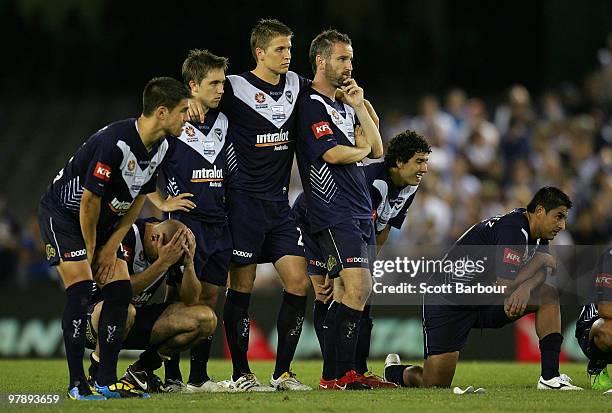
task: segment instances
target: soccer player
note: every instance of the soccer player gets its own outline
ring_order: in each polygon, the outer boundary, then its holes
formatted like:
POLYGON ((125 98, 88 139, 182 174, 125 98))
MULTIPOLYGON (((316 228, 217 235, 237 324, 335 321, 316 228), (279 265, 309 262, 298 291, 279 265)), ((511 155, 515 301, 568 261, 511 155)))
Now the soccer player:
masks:
POLYGON ((584 306, 577 322, 575 335, 581 348, 589 360, 587 371, 591 379, 591 385, 594 390, 604 390, 606 394, 612 394, 612 384, 607 369, 607 365, 612 362, 612 247, 608 247, 600 257, 594 276, 595 280, 596 296, 592 303, 584 306))
POLYGON ((559 373, 559 355, 562 342, 560 312, 557 289, 547 282, 547 273, 556 265, 547 245, 565 227, 568 211, 573 206, 568 196, 559 189, 552 187, 543 187, 535 195, 526 208, 518 208, 502 216, 493 217, 476 224, 463 234, 446 255, 442 261, 456 263, 454 272, 439 274, 437 281, 456 289, 460 286, 493 285, 506 287, 504 305, 466 305, 455 295, 425 295, 423 309, 424 353, 425 359, 422 380, 404 372, 408 366, 401 365, 397 354, 390 354, 387 358, 385 368, 385 378, 403 386, 435 387, 449 387, 452 382, 460 352, 466 343, 469 332, 472 328, 498 328, 510 323, 528 313, 536 313, 536 327, 541 355, 541 374, 536 387, 543 390, 582 390, 572 384, 568 376, 559 373), (486 263, 479 270, 476 264, 464 267, 459 265, 468 261, 486 263))
POLYGON ((101 364, 96 379, 95 390, 107 398, 137 397, 144 395, 117 382, 116 366, 132 291, 126 262, 117 257, 119 245, 138 215, 144 202, 146 193, 154 191, 158 166, 164 158, 168 145, 165 136, 179 136, 187 115, 189 90, 173 78, 154 78, 146 86, 143 93, 143 110, 140 118, 131 118, 112 123, 91 136, 69 160, 50 185, 39 204, 39 221, 49 264, 57 266, 66 290, 67 299, 63 315, 62 326, 70 377, 68 396, 73 399, 101 399, 100 395, 92 393, 86 381, 82 360, 84 352, 87 305, 91 296, 94 278, 101 290, 104 301, 99 319, 101 364))
MULTIPOLYGON (((422 177, 427 171, 427 164, 431 147, 423 137, 411 131, 405 131, 393 138, 388 146, 384 162, 370 164, 365 167, 365 173, 371 196, 375 218, 374 222, 377 248, 381 248, 388 238, 391 227, 400 229, 405 219, 407 211, 413 201, 422 177)), ((314 325, 322 352, 324 352, 324 323, 329 305, 325 305, 331 299, 325 259, 311 233, 308 221, 306 203, 302 193, 294 203, 293 210, 302 234, 308 266, 308 272, 315 286, 316 296, 313 313, 314 325)), ((359 337, 356 350, 356 372, 363 376, 362 381, 371 387, 397 387, 392 383, 388 382, 370 372, 367 366, 372 328, 373 324, 369 314, 370 306, 366 304, 360 322, 359 337)), ((325 359, 323 379, 333 377, 333 360, 325 359)), ((333 301, 332 307, 338 305, 333 301)))
POLYGON ((228 345, 232 356, 233 373, 228 385, 236 391, 311 390, 296 378, 290 367, 301 333, 310 281, 306 272, 306 264, 296 225, 291 216, 287 194, 294 152, 296 108, 298 96, 309 82, 290 70, 292 31, 278 20, 261 20, 252 28, 250 44, 256 66, 252 71, 228 76, 220 106, 221 111, 229 118, 228 138, 235 148, 235 158, 230 161, 236 168, 229 180, 227 197, 230 227, 233 243, 233 254, 223 318, 228 345), (262 385, 251 371, 247 359, 250 320, 248 310, 258 263, 273 263, 284 285, 283 299, 277 321, 278 341, 276 362, 269 386, 262 385))
MULTIPOLYGON (((137 220, 122 242, 121 246, 128 269, 134 295, 130 305, 124 333, 125 337, 122 348, 145 350, 140 356, 138 361, 128 367, 123 380, 144 391, 155 392, 162 390, 160 380, 154 375, 154 371, 161 366, 163 358, 167 359, 172 355, 193 347, 210 335, 216 327, 216 316, 210 307, 198 303, 201 287, 195 273, 194 258, 196 247, 195 237, 183 224, 176 220, 168 220, 161 222, 155 218, 137 220), (179 302, 149 303, 159 288, 167 284, 169 289, 178 289, 179 302)), ((87 347, 96 349, 100 311, 103 305, 101 294, 94 294, 88 313, 87 336, 87 347)), ((91 365, 89 372, 91 377, 95 377, 99 363, 99 349, 90 355, 91 365)))
MULTIPOLYGON (((315 76, 311 86, 299 99, 298 114, 299 130, 297 151, 299 167, 307 206, 310 229, 321 250, 322 256, 327 257, 327 270, 330 278, 341 277, 345 291, 333 314, 334 324, 328 322, 328 329, 334 336, 325 336, 325 346, 336 352, 335 375, 326 383, 338 389, 367 389, 371 387, 359 382, 359 376, 355 371, 355 353, 363 309, 371 290, 370 263, 375 255, 371 250, 376 244, 372 215, 372 206, 362 160, 367 156, 374 158, 382 157, 382 141, 377 127, 364 102, 363 91, 351 77, 353 53, 350 37, 335 30, 326 30, 318 35, 311 43, 309 56, 315 76), (336 100, 337 89, 343 93, 343 102, 336 100)), ((324 359, 329 351, 326 347, 324 359)))
MULTIPOLYGON (((182 65, 182 73, 185 84, 190 88, 194 100, 198 101, 204 110, 205 122, 188 122, 179 138, 170 142, 166 158, 161 166, 166 190, 170 196, 164 200, 158 191, 148 196, 156 206, 184 224, 195 234, 197 242, 195 264, 196 273, 201 282, 201 303, 214 309, 220 289, 226 286, 232 251, 232 240, 227 218, 227 211, 225 200, 227 176, 236 165, 235 154, 232 145, 227 138, 228 128, 228 118, 217 109, 223 93, 228 60, 224 57, 219 57, 206 50, 191 50, 182 65)), ((210 355, 212 335, 191 349, 189 382, 184 387, 179 367, 179 354, 166 363, 166 387, 178 390, 182 387, 189 392, 218 392, 227 390, 209 378, 207 371, 207 363, 210 355)))

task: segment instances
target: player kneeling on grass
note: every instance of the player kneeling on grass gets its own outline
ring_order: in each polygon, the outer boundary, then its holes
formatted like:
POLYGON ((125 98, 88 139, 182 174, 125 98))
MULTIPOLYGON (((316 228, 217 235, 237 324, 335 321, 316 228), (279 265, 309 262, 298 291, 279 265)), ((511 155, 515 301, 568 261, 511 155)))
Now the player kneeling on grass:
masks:
POLYGON ((576 337, 582 350, 589 360, 587 371, 591 379, 591 385, 594 390, 605 391, 605 394, 612 395, 612 384, 607 369, 608 363, 612 362, 612 247, 608 247, 601 256, 595 271, 595 284, 596 290, 591 303, 584 306, 576 325, 576 337))
POLYGON ((502 216, 493 217, 476 224, 463 234, 442 260, 446 262, 481 261, 487 264, 481 272, 474 271, 470 274, 454 272, 438 274, 437 283, 458 290, 457 286, 494 285, 506 287, 504 305, 473 305, 473 295, 468 304, 457 304, 458 295, 428 294, 424 295, 423 318, 425 360, 421 379, 419 370, 401 364, 397 354, 388 355, 385 365, 385 378, 403 386, 432 387, 451 387, 460 351, 466 344, 469 331, 473 328, 499 328, 514 321, 527 313, 536 313, 536 327, 541 355, 541 375, 536 388, 543 390, 583 390, 572 384, 568 376, 559 373, 559 356, 562 343, 560 309, 557 289, 548 283, 547 275, 556 265, 553 257, 549 254, 548 243, 565 227, 568 211, 572 204, 568 196, 557 188, 545 187, 538 191, 526 209, 518 208, 502 216))
MULTIPOLYGON (((175 220, 168 220, 160 222, 154 218, 137 220, 122 242, 121 247, 129 270, 130 280, 134 294, 129 309, 125 328, 126 336, 123 343, 123 349, 145 350, 136 362, 129 366, 122 380, 143 391, 156 392, 164 390, 160 380, 152 373, 161 366, 163 359, 189 349, 205 338, 210 336, 216 327, 216 316, 210 307, 197 304, 200 293, 201 285, 195 274, 193 259, 195 248, 195 238, 185 225, 175 220), (177 286, 181 302, 148 303, 156 292, 165 283, 170 286, 177 286)), ((97 350, 91 354, 90 376, 94 377, 98 364, 99 344, 97 343, 99 314, 103 303, 95 293, 88 313, 87 346, 97 350)))

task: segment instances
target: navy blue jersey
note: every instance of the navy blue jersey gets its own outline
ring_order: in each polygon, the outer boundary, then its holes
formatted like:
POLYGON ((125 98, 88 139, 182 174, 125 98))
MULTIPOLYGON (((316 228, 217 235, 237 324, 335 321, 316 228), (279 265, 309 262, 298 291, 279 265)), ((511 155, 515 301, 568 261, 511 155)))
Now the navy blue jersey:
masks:
POLYGON ((228 117, 230 124, 228 133, 229 139, 234 145, 237 164, 236 173, 232 175, 229 184, 229 189, 247 192, 255 198, 276 201, 286 201, 294 152, 295 116, 295 108, 300 91, 308 84, 308 80, 290 71, 285 75, 281 75, 280 82, 276 85, 272 85, 262 80, 250 72, 227 76, 228 81, 221 102, 220 108, 228 117))
POLYGON ((414 199, 418 186, 414 186, 406 185, 402 187, 395 186, 392 181, 388 171, 383 162, 368 164, 365 168, 366 178, 369 185, 375 219, 375 229, 376 233, 380 233, 389 225, 397 229, 400 229, 405 219, 407 211, 414 199))
POLYGON ((210 110, 206 115, 204 123, 186 123, 182 133, 177 139, 169 139, 169 150, 161 167, 164 177, 166 191, 172 196, 176 196, 182 193, 191 193, 195 196, 190 198, 197 206, 187 214, 197 219, 210 223, 222 223, 226 221, 227 215, 225 204, 225 183, 230 170, 230 165, 235 167, 235 156, 232 146, 226 138, 228 127, 228 121, 225 115, 216 110, 210 110))
POLYGON ((162 161, 168 148, 168 142, 164 139, 160 140, 148 152, 138 134, 136 119, 132 118, 110 124, 91 136, 77 151, 55 178, 43 196, 41 203, 52 212, 79 224, 79 209, 84 187, 102 198, 101 207, 97 228, 106 230, 114 225, 129 209, 138 195, 154 192, 156 188, 157 168, 162 161))
POLYGON ((612 303, 612 247, 608 247, 600 257, 593 273, 592 292, 590 296, 593 302, 584 306, 577 322, 576 330, 577 338, 580 331, 582 331, 586 328, 590 328, 595 321, 600 318, 597 308, 597 304, 604 302, 612 303))
POLYGON ((484 271, 471 271, 463 268, 459 276, 455 273, 447 273, 447 281, 464 283, 475 282, 494 282, 497 277, 515 279, 520 269, 532 259, 536 251, 549 252, 548 240, 540 239, 534 239, 529 233, 529 224, 524 208, 517 208, 507 214, 493 217, 474 225, 463 234, 451 248, 445 257, 446 260, 458 261, 468 259, 475 262, 480 260, 484 271))
POLYGON ((321 231, 349 218, 367 219, 372 217, 372 206, 363 164, 361 161, 345 165, 335 165, 326 163, 322 157, 326 151, 338 145, 355 146, 354 129, 357 123, 354 109, 344 103, 332 100, 309 87, 299 98, 298 115, 298 134, 297 155, 300 174, 307 202, 311 228, 313 232, 321 231))

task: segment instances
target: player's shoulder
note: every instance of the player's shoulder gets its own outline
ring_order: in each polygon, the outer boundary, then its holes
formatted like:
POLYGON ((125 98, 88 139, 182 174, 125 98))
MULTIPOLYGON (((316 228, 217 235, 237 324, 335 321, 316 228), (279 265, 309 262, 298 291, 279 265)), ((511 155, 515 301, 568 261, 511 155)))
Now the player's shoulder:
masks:
POLYGON ((515 228, 519 230, 524 229, 528 229, 528 222, 525 215, 526 209, 522 208, 516 208, 500 217, 498 224, 499 227, 510 227, 515 228))
POLYGON ((114 139, 116 140, 129 135, 133 134, 136 130, 136 118, 129 118, 113 122, 103 127, 93 134, 92 137, 99 139, 101 138, 108 139, 114 139))

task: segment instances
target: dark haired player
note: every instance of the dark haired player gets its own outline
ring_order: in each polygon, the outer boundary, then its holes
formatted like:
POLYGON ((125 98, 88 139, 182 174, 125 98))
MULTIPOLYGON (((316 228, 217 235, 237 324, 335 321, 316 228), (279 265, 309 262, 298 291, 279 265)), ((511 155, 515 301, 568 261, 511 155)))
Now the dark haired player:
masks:
POLYGON ((592 303, 584 306, 577 321, 575 335, 582 350, 589 360, 587 371, 591 379, 591 386, 593 390, 604 391, 606 395, 612 395, 612 385, 607 368, 608 364, 612 362, 612 247, 608 247, 601 256, 594 273, 594 278, 595 296, 592 303))
POLYGON ((389 354, 385 364, 385 378, 400 385, 423 387, 450 387, 461 349, 465 346, 471 328, 498 328, 510 323, 528 313, 536 313, 536 333, 540 340, 539 344, 541 355, 541 374, 536 387, 542 390, 582 390, 572 384, 568 376, 559 373, 559 356, 562 342, 559 300, 557 289, 547 282, 547 275, 555 266, 554 259, 549 253, 548 243, 565 227, 568 211, 572 206, 569 197, 560 190, 553 187, 544 187, 539 190, 526 208, 518 208, 502 216, 492 217, 473 226, 460 237, 444 258, 456 263, 467 260, 487 262, 483 272, 474 271, 439 274, 437 282, 453 286, 456 290, 458 285, 493 284, 506 287, 506 297, 503 305, 469 305, 456 301, 458 296, 425 295, 423 310, 424 354, 425 359, 422 378, 407 375, 405 370, 411 366, 401 365, 397 354, 389 354))
MULTIPOLYGON (((373 206, 377 248, 381 248, 386 241, 392 228, 400 229, 405 219, 407 211, 413 201, 423 176, 427 171, 427 164, 431 147, 423 137, 412 131, 406 131, 399 134, 390 141, 383 163, 374 163, 366 166, 365 171, 373 206)), ((313 281, 313 285, 324 287, 329 283, 326 279, 327 269, 319 247, 311 234, 304 195, 300 194, 293 206, 293 210, 303 235, 309 275, 313 281)), ((355 364, 357 373, 363 376, 362 381, 371 387, 395 387, 396 385, 386 381, 370 372, 367 366, 373 322, 370 316, 370 306, 366 304, 360 322, 359 338, 357 343, 355 364)), ((319 287, 316 291, 313 315, 315 329, 323 354, 324 350, 325 319, 329 305, 331 287, 322 291, 319 287)), ((327 357, 324 366, 324 373, 319 388, 326 389, 333 389, 334 362, 327 357)), ((338 303, 332 302, 330 307, 335 307, 338 303)))
POLYGON ((368 156, 375 158, 382 156, 382 142, 376 124, 370 115, 363 97, 363 91, 351 77, 353 53, 350 37, 334 30, 328 30, 321 33, 312 41, 309 55, 315 76, 312 85, 300 98, 298 110, 299 124, 298 161, 308 212, 310 231, 321 249, 330 278, 341 277, 345 292, 333 314, 334 324, 329 323, 325 341, 324 359, 331 353, 336 353, 333 387, 339 389, 370 389, 368 385, 361 383, 355 369, 355 355, 360 321, 364 307, 371 290, 370 263, 373 257, 371 247, 376 243, 372 215, 372 207, 362 159, 368 156), (339 88, 343 93, 343 102, 335 100, 339 88))
POLYGON ((143 94, 143 110, 141 116, 112 123, 91 136, 62 169, 41 199, 39 206, 39 219, 42 237, 46 245, 47 259, 50 265, 57 265, 66 290, 67 299, 63 316, 62 325, 70 376, 68 396, 73 399, 101 399, 100 395, 93 394, 86 381, 82 360, 84 352, 87 305, 92 294, 93 280, 101 287, 104 300, 99 322, 101 363, 96 379, 95 389, 105 398, 142 397, 143 393, 117 381, 116 372, 118 354, 122 344, 123 330, 132 293, 126 262, 117 257, 119 245, 138 215, 144 202, 144 194, 154 191, 158 166, 165 156, 168 146, 165 136, 179 136, 186 119, 189 91, 179 82, 171 78, 155 78, 146 85, 143 94))
MULTIPOLYGON (((225 202, 227 176, 236 165, 234 149, 227 137, 229 123, 227 117, 217 109, 223 95, 228 58, 217 56, 206 50, 190 50, 182 66, 183 80, 191 91, 194 101, 199 102, 204 111, 204 122, 191 121, 187 123, 181 135, 170 143, 166 158, 161 166, 165 189, 169 196, 165 201, 158 191, 149 195, 154 204, 171 217, 184 223, 194 233, 197 242, 195 262, 196 273, 201 282, 200 303, 214 308, 221 288, 225 288, 232 252, 232 240, 227 218, 227 208, 225 202)), ((166 379, 165 388, 174 391, 199 392, 219 392, 228 390, 210 379, 207 370, 213 336, 211 335, 191 349, 189 381, 184 385, 179 366, 180 354, 165 362, 166 379)))

